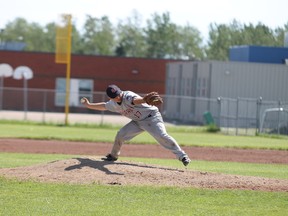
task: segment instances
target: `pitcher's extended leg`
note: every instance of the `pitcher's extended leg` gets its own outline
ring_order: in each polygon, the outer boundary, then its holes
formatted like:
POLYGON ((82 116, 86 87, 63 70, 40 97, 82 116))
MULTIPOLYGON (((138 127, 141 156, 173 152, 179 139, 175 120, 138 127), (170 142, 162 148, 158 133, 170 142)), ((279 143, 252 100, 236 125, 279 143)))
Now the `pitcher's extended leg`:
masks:
POLYGON ((114 144, 111 151, 111 155, 116 158, 120 155, 120 151, 122 146, 125 141, 129 141, 130 140, 137 135, 143 132, 143 128, 142 130, 138 125, 138 123, 134 121, 131 121, 123 127, 118 131, 114 141, 114 144))
POLYGON ((157 117, 150 121, 141 121, 141 122, 140 126, 143 128, 157 140, 159 144, 160 144, 167 149, 174 153, 179 160, 181 160, 185 157, 189 158, 187 155, 181 148, 175 139, 168 134, 165 127, 163 120, 161 115, 157 115, 157 117))

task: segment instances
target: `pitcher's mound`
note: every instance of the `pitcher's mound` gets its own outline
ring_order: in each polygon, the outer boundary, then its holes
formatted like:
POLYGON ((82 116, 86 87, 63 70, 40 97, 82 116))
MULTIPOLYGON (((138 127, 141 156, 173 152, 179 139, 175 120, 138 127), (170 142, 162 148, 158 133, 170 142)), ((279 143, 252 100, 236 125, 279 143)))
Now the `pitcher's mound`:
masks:
MULTIPOLYGON (((107 162, 95 157, 84 157, 50 162, 50 163, 26 167, 10 168, 0 169, 0 176, 4 176, 8 178, 15 178, 21 180, 33 180, 43 182, 53 182, 77 184, 91 184, 93 183, 107 185, 139 185, 162 186, 168 186, 191 187, 200 188, 223 189, 242 189, 251 190, 274 191, 284 191, 288 192, 288 180, 282 180, 258 177, 229 175, 216 173, 193 171, 184 168, 179 169, 126 161, 107 162)), ((189 166, 194 166, 192 162, 189 166)))

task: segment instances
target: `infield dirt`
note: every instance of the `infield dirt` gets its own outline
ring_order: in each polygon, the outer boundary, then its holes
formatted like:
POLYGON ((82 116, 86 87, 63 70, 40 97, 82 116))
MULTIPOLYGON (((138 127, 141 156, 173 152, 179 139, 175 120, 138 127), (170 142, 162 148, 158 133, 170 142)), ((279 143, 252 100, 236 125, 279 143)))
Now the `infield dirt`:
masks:
MULTIPOLYGON (((25 167, 9 168, 0 169, 0 175, 10 178, 16 178, 22 180, 33 180, 43 182, 58 182, 76 184, 89 184, 94 183, 108 185, 138 185, 171 186, 222 189, 239 189, 269 191, 281 191, 288 192, 288 180, 284 180, 249 176, 230 175, 224 174, 205 172, 193 171, 193 160, 226 161, 230 161, 256 163, 273 163, 288 164, 288 151, 264 150, 247 150, 220 148, 182 147, 192 159, 190 166, 192 170, 184 167, 180 169, 165 167, 157 165, 149 165, 144 163, 132 162, 128 160, 119 160, 115 162, 106 162, 101 160, 101 157, 108 153, 112 147, 112 143, 97 143, 57 141, 31 140, 19 139, 0 139, 0 152, 7 152, 38 153, 55 153, 81 155, 80 157, 25 167)), ((166 158, 174 158, 174 155, 160 146, 154 145, 134 145, 128 144, 123 146, 121 156, 129 157, 166 158)))

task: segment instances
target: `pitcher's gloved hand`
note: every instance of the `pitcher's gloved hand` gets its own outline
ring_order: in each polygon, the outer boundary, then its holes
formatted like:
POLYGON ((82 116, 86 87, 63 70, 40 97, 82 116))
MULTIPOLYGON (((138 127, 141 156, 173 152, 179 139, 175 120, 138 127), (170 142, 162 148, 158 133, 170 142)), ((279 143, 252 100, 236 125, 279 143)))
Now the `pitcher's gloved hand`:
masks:
POLYGON ((147 94, 143 97, 143 99, 147 104, 156 106, 161 104, 163 103, 163 99, 162 98, 158 93, 159 92, 151 92, 147 94))

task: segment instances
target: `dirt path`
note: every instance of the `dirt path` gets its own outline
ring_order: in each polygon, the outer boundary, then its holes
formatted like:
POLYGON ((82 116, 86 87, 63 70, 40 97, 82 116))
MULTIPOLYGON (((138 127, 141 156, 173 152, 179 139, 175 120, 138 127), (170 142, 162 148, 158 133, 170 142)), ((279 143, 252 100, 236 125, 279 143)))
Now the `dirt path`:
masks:
MULTIPOLYGON (((34 140, 18 139, 0 139, 0 152, 12 152, 35 153, 54 153, 84 155, 104 156, 111 150, 112 144, 110 143, 75 142, 61 141, 34 140)), ((224 161, 244 162, 255 163, 275 163, 288 164, 288 151, 266 150, 259 150, 239 149, 225 148, 193 147, 182 147, 193 160, 224 161)), ((174 158, 173 154, 159 145, 135 145, 127 144, 122 147, 121 156, 130 157, 165 158, 174 158)))
MULTIPOLYGON (((127 161, 122 161, 121 158, 116 162, 112 163, 102 161, 100 157, 108 153, 112 147, 111 143, 70 142, 64 141, 51 141, 35 140, 13 139, 0 139, 0 152, 7 152, 38 153, 54 153, 84 155, 80 157, 27 167, 10 168, 0 169, 0 174, 9 178, 15 178, 23 180, 31 179, 42 182, 58 182, 84 184, 95 183, 113 185, 159 185, 202 188, 258 190, 265 191, 281 191, 288 192, 288 180, 284 180, 247 176, 232 175, 194 171, 190 169, 177 169, 127 161)), ((288 151, 254 150, 247 150, 220 148, 211 148, 183 147, 192 160, 231 161, 255 163, 271 163, 288 164, 288 151)), ((122 149, 122 156, 129 157, 174 158, 174 155, 160 146, 156 145, 124 145, 122 149)), ((193 166, 193 161, 189 166, 193 166)))

